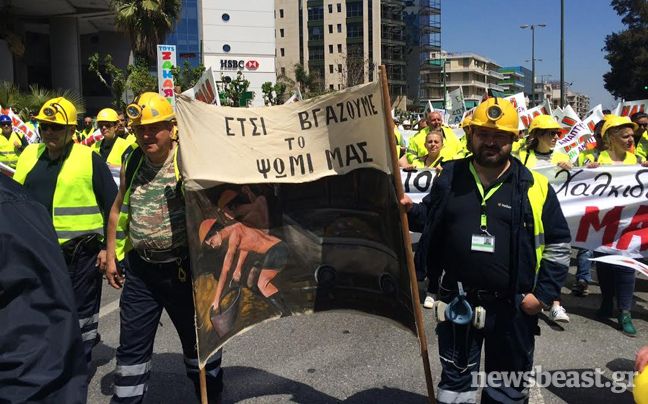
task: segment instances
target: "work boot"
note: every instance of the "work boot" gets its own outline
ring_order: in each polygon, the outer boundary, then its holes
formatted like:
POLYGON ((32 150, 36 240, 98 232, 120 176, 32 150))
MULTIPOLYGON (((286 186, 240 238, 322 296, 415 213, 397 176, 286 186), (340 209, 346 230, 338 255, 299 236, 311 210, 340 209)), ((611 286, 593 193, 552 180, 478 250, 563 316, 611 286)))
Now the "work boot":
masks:
POLYGON ((624 334, 628 336, 635 337, 637 332, 635 328, 632 323, 631 315, 629 311, 624 310, 619 314, 618 319, 619 323, 618 327, 624 334))
POLYGON ((615 303, 611 300, 604 299, 596 313, 597 317, 602 318, 609 318, 613 317, 614 304, 615 303))
POLYGON ((573 286, 571 291, 573 295, 581 297, 586 296, 589 294, 588 286, 588 282, 587 281, 583 279, 579 279, 573 286))
POLYGON ((276 293, 266 298, 267 300, 275 309, 281 313, 281 318, 286 317, 292 315, 292 313, 289 307, 284 300, 280 293, 276 293))

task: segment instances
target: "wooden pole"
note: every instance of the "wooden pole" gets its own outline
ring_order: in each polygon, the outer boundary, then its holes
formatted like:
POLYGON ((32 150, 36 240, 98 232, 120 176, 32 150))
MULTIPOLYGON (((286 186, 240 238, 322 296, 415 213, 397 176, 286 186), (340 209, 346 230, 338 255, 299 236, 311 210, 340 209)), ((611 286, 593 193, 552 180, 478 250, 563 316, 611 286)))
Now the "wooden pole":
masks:
POLYGON ((206 371, 204 367, 201 367, 199 370, 200 396, 201 394, 201 404, 208 404, 207 386, 206 383, 206 371))
POLYGON ((389 145, 392 163, 392 169, 400 215, 402 225, 401 229, 404 243, 412 297, 412 301, 424 370, 428 393, 428 398, 431 403, 436 403, 427 347, 427 342, 422 312, 419 297, 418 287, 414 264, 411 239, 406 209, 398 202, 404 195, 404 191, 398 163, 398 155, 396 147, 394 131, 394 124, 391 113, 391 105, 387 83, 387 77, 384 65, 380 65, 379 70, 382 89, 383 106, 385 112, 386 132, 388 137, 387 141, 389 145))

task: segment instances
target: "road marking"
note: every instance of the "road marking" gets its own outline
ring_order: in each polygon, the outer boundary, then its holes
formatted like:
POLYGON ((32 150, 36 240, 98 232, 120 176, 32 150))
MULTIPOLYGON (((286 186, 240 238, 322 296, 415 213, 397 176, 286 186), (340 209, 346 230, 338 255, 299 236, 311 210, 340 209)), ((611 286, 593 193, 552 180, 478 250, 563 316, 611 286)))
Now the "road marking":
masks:
POLYGON ((99 317, 101 318, 115 311, 119 308, 119 299, 116 300, 100 308, 99 317))

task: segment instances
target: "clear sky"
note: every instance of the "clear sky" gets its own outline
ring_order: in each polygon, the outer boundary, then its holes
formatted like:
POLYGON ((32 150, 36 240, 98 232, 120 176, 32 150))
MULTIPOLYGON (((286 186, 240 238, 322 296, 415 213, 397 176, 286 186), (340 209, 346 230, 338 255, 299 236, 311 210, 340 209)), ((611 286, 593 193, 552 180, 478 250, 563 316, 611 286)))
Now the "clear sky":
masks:
MULTIPOLYGON (((531 70, 531 63, 524 60, 531 60, 531 33, 529 29, 520 29, 521 24, 546 24, 546 28, 537 28, 535 32, 535 51, 536 63, 536 80, 541 81, 541 75, 552 74, 545 80, 560 80, 560 0, 537 0, 533 1, 517 0, 442 0, 442 50, 450 52, 473 52, 493 60, 501 66, 524 66, 531 70)), ((565 0, 565 81, 572 84, 571 90, 589 95, 591 107, 601 103, 604 108, 616 106, 616 101, 604 88, 602 75, 610 70, 603 49, 606 35, 623 30, 624 26, 608 0, 565 0)))

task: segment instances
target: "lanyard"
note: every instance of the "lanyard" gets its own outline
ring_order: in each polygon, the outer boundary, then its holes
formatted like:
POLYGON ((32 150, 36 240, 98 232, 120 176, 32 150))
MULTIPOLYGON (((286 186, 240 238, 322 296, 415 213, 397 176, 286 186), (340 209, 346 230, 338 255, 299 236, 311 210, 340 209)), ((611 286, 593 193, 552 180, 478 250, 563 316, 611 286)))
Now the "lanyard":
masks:
POLYGON ((472 163, 472 161, 469 165, 469 169, 475 180, 477 188, 479 192, 482 199, 481 204, 480 230, 488 235, 487 226, 486 201, 502 186, 502 182, 498 184, 492 188, 484 196, 484 189, 482 184, 480 180, 472 163))

